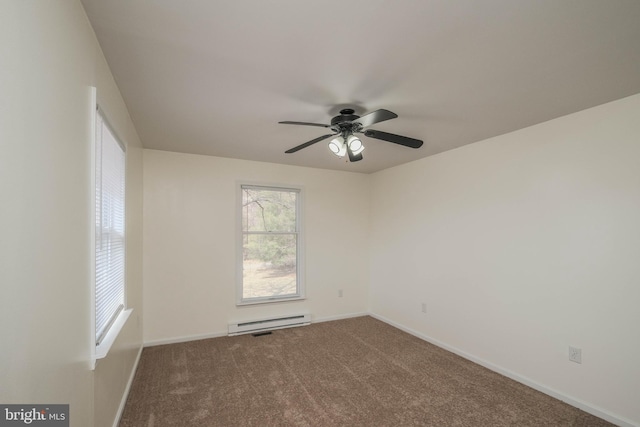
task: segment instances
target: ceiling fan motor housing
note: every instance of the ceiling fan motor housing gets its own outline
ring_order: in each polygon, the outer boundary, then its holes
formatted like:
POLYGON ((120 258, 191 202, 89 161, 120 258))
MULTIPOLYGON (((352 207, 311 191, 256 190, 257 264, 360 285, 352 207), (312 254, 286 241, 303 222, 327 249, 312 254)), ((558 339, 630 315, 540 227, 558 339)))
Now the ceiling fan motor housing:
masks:
POLYGON ((361 117, 354 114, 354 109, 343 109, 338 116, 334 117, 331 121, 331 127, 334 131, 342 133, 347 132, 356 132, 359 130, 357 124, 352 122, 361 117))

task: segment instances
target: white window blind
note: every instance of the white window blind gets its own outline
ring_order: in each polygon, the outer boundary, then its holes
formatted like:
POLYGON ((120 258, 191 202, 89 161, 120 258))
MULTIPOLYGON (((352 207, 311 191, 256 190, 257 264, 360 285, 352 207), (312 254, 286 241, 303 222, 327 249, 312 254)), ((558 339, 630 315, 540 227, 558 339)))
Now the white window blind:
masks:
POLYGON ((125 151, 107 125, 100 111, 98 111, 96 127, 95 168, 96 197, 95 216, 95 308, 96 346, 100 343, 125 305, 125 151))

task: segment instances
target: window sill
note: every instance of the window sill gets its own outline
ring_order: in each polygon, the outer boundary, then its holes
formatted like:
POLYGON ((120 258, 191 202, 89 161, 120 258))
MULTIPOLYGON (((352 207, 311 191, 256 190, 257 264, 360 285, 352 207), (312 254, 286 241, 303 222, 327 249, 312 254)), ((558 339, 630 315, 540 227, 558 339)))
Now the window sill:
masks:
POLYGON ((92 369, 94 369, 97 361, 106 357, 108 353, 133 310, 134 309, 128 309, 126 310, 122 310, 100 344, 95 346, 95 351, 92 363, 92 369))

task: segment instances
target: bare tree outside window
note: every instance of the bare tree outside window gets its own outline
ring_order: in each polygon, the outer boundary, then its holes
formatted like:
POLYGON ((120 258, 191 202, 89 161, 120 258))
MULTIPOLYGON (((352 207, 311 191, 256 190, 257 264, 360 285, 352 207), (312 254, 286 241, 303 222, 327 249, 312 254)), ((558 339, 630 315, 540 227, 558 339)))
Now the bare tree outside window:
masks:
POLYGON ((275 299, 299 296, 298 272, 299 220, 298 222, 299 190, 250 186, 242 186, 242 300, 261 299, 275 299))

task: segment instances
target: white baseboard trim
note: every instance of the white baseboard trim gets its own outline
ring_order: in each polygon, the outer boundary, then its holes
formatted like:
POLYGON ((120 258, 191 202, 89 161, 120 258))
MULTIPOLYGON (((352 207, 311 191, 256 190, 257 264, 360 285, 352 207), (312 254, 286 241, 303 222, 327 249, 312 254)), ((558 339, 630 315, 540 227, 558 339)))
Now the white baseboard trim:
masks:
POLYGON ((562 401, 568 404, 600 418, 622 427, 640 427, 640 425, 583 401, 572 397, 553 389, 538 383, 531 379, 523 376, 504 368, 460 350, 445 343, 397 323, 383 316, 370 312, 369 311, 368 315, 410 334, 482 366, 543 393, 562 401))
POLYGON ((114 421, 113 427, 118 427, 121 418, 127 401, 128 397, 137 369, 141 356, 143 348, 142 344, 138 350, 138 352, 131 372, 126 386, 114 421))
POLYGON ((360 312, 358 313, 352 313, 332 316, 322 317, 316 317, 312 316, 312 324, 314 323, 318 323, 345 319, 366 316, 371 314, 368 312, 360 312))
MULTIPOLYGON (((180 343, 205 339, 222 337, 224 336, 228 336, 228 331, 216 332, 205 334, 193 335, 146 341, 144 343, 144 347, 149 347, 161 345, 180 343)), ((338 320, 369 315, 369 312, 359 312, 357 313, 351 313, 347 314, 323 317, 316 317, 312 315, 312 319, 311 324, 329 321, 338 320)))
POLYGON ((223 332, 215 332, 211 333, 169 338, 155 340, 145 341, 144 343, 144 347, 149 347, 161 345, 181 343, 186 342, 220 337, 227 336, 229 332, 225 331, 223 332))

